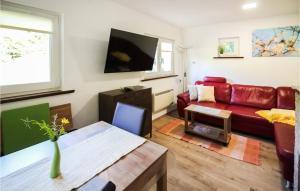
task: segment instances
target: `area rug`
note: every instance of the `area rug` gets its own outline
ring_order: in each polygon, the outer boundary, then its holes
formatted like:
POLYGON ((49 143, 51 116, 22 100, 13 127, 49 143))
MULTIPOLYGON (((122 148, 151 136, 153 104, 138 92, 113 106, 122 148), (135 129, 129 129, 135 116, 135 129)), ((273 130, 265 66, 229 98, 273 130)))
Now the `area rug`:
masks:
POLYGON ((261 165, 260 156, 260 147, 261 143, 260 141, 243 136, 232 133, 230 143, 226 146, 220 143, 208 139, 202 138, 198 136, 187 134, 184 131, 184 120, 174 118, 171 122, 159 128, 159 132, 172 137, 197 145, 210 150, 229 157, 246 162, 257 165, 261 165))

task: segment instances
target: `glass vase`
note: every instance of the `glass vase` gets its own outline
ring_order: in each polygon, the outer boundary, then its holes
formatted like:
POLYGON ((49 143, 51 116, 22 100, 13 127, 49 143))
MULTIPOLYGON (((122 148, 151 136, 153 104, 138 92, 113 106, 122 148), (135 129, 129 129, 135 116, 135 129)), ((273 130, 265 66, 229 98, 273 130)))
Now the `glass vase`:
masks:
POLYGON ((57 141, 53 141, 54 145, 54 153, 52 161, 51 168, 50 176, 51 178, 55 178, 59 176, 61 174, 60 167, 60 152, 59 147, 57 141))

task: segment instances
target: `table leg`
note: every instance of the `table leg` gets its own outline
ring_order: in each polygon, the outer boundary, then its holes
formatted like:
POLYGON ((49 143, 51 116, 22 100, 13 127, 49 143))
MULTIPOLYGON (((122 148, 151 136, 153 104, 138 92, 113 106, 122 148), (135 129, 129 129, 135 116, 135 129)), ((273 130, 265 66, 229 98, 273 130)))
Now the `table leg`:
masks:
POLYGON ((167 191, 167 172, 165 172, 159 179, 157 182, 157 191, 167 191))
POLYGON ((227 143, 228 137, 228 120, 226 119, 224 119, 224 125, 223 123, 224 127, 224 137, 225 143, 227 143))
POLYGON ((185 131, 189 130, 188 129, 188 111, 186 110, 184 111, 185 115, 185 131))

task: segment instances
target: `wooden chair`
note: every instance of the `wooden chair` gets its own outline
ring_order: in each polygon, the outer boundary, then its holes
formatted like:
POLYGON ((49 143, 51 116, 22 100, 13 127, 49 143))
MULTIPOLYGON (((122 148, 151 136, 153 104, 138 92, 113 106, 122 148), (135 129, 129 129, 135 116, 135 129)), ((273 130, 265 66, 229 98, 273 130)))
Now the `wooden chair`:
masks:
POLYGON ((59 106, 50 107, 50 120, 53 120, 53 116, 57 114, 58 116, 58 121, 60 122, 63 117, 67 118, 68 119, 70 123, 66 125, 65 126, 66 133, 77 129, 73 129, 73 123, 72 118, 71 105, 69 102, 68 104, 58 105, 59 106))

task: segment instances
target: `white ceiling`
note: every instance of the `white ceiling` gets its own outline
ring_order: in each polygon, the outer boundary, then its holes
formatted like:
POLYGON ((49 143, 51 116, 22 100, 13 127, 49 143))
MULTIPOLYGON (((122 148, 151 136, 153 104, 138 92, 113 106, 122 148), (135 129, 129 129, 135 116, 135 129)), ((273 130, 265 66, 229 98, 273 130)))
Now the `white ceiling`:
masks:
POLYGON ((152 16, 182 28, 214 23, 234 21, 280 15, 285 14, 292 14, 299 13, 300 0, 112 0, 118 3, 152 16), (248 10, 244 10, 241 8, 244 3, 248 3, 250 2, 257 2, 257 8, 248 10))

